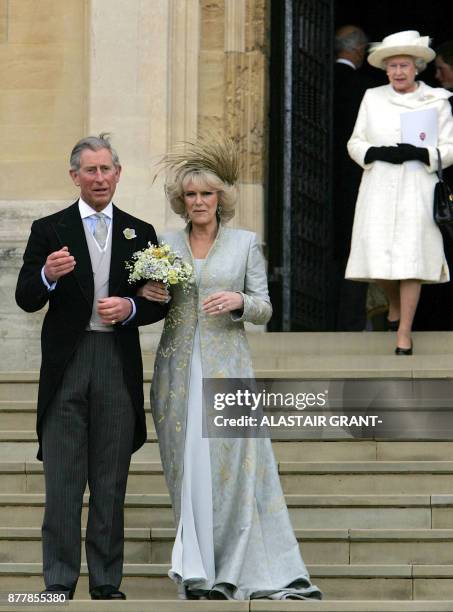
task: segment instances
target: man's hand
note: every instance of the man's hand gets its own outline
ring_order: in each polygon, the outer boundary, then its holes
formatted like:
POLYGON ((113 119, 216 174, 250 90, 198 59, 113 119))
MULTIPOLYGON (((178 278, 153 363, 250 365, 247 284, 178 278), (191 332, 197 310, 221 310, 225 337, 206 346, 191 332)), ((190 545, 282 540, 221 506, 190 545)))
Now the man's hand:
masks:
POLYGON ((44 269, 44 273, 47 280, 51 283, 55 282, 60 278, 69 273, 72 272, 76 264, 74 257, 69 252, 68 247, 65 246, 61 249, 52 253, 47 257, 44 269))
POLYGON ((97 300, 97 311, 102 320, 103 323, 107 325, 114 325, 127 319, 130 315, 132 311, 132 304, 128 299, 120 297, 108 297, 97 300))

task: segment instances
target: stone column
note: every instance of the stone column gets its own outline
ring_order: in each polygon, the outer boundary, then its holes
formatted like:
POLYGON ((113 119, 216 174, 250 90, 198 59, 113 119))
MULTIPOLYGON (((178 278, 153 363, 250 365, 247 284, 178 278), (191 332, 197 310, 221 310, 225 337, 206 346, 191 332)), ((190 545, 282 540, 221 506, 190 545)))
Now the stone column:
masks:
POLYGON ((241 159, 240 184, 240 202, 232 225, 250 229, 263 236, 264 220, 264 198, 263 187, 265 179, 267 84, 266 78, 267 64, 266 28, 268 7, 266 0, 201 0, 202 10, 202 23, 200 65, 200 90, 199 133, 211 133, 220 137, 225 133, 239 143, 241 159))
MULTIPOLYGON (((200 23, 200 5, 199 0, 169 0, 169 39, 168 88, 167 151, 179 143, 191 141, 197 138, 198 125, 199 65, 200 23)), ((181 223, 167 204, 165 218, 165 227, 175 229, 181 227, 181 223)))

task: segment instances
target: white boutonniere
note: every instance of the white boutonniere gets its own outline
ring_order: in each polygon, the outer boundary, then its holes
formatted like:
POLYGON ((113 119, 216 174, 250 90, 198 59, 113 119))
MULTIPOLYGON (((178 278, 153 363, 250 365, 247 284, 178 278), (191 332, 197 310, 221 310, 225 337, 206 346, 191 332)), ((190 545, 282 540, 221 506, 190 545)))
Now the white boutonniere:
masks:
POLYGON ((137 237, 136 234, 135 229, 131 228, 125 228, 123 231, 123 233, 126 239, 131 240, 129 239, 133 239, 137 237))

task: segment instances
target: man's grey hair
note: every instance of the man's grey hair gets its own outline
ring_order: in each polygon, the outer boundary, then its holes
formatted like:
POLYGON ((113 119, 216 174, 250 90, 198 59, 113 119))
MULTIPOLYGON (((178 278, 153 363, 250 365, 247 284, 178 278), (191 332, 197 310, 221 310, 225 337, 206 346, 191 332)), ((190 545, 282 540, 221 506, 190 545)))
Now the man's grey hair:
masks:
POLYGON ((70 160, 70 168, 72 171, 79 172, 80 168, 80 160, 82 152, 87 149, 93 151, 97 151, 102 149, 106 149, 111 152, 112 158, 112 162, 115 167, 119 167, 120 163, 119 158, 117 153, 110 143, 110 133, 102 133, 98 136, 89 136, 79 140, 71 151, 70 160))
POLYGON ((361 29, 357 28, 344 35, 340 34, 335 36, 335 51, 337 54, 342 51, 353 51, 367 45, 368 39, 364 32, 361 29))

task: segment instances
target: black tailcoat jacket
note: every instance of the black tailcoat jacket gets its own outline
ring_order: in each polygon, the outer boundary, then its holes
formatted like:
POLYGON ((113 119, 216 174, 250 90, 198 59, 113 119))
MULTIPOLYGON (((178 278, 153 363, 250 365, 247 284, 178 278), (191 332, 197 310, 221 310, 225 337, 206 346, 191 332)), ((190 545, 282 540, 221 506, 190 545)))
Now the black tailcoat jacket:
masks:
MULTIPOLYGON (((65 370, 84 334, 91 317, 94 294, 94 284, 92 267, 82 221, 77 202, 68 208, 33 222, 30 236, 24 255, 24 262, 20 271, 16 291, 16 303, 27 312, 36 312, 48 304, 48 310, 44 319, 41 336, 42 359, 39 384, 37 418, 37 430, 39 442, 38 459, 42 459, 41 444, 41 428, 43 416, 59 385, 65 370), (66 246, 77 262, 74 271, 59 279, 54 291, 48 291, 41 278, 41 271, 49 254, 66 246)), ((132 216, 113 206, 112 246, 109 285, 109 296, 132 297, 136 306, 136 315, 126 326, 118 322, 114 327, 115 338, 121 355, 125 382, 136 413, 136 423, 134 439, 134 452, 146 441, 146 429, 143 390, 143 370, 138 327, 158 321, 166 315, 167 307, 135 295, 138 287, 129 283, 125 262, 131 259, 133 253, 148 246, 148 242, 157 243, 156 233, 151 225, 132 216), (124 234, 126 228, 135 230, 136 237, 128 240, 124 234)))

